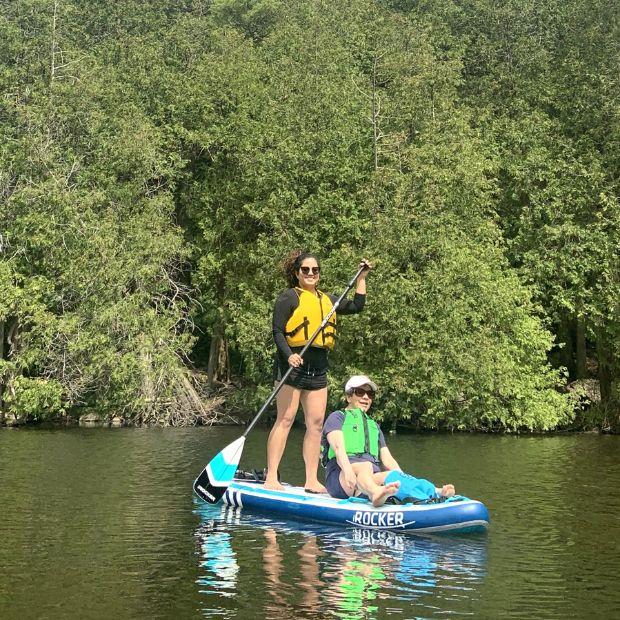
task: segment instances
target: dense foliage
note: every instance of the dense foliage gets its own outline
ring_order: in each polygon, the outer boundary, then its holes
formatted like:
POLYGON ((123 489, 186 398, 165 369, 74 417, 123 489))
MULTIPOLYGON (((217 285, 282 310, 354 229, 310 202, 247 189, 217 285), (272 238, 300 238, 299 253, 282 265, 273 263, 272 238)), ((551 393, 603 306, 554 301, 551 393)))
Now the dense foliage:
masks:
POLYGON ((580 422, 611 427, 620 421, 620 294, 620 115, 618 5, 600 0, 553 0, 544 4, 523 0, 371 1, 191 0, 17 0, 3 5, 0 21, 0 407, 4 414, 47 417, 91 407, 132 417, 137 422, 174 423, 180 409, 202 407, 199 399, 220 383, 234 381, 229 403, 250 409, 270 391, 272 350, 270 317, 274 299, 285 286, 277 265, 290 248, 305 247, 322 256, 324 290, 338 293, 363 255, 375 262, 365 313, 342 321, 338 348, 331 357, 332 405, 348 372, 365 371, 382 385, 381 413, 387 420, 407 420, 425 428, 546 429, 568 424, 585 401, 576 397, 586 385, 600 385, 600 401, 580 422))

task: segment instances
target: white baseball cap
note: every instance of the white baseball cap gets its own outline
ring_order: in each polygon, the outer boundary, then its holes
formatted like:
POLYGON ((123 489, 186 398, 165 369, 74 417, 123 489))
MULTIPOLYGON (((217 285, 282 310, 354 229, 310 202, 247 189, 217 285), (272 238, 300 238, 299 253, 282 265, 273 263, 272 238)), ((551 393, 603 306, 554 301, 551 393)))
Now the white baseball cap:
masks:
POLYGON ((347 382, 345 386, 345 393, 349 393, 356 388, 365 385, 370 385, 374 392, 378 390, 377 386, 368 376, 364 375, 353 375, 347 382))

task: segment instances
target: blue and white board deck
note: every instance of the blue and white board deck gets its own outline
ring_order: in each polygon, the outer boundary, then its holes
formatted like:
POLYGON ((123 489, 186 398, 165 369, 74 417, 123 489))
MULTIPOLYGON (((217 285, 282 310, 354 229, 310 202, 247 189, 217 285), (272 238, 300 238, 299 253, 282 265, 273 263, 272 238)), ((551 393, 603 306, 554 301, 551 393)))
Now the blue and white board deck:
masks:
POLYGON ((282 516, 292 519, 328 523, 338 526, 407 532, 427 533, 448 531, 455 532, 473 532, 486 530, 489 524, 489 515, 486 507, 481 502, 469 499, 435 504, 407 504, 401 505, 389 504, 376 508, 369 501, 357 498, 342 500, 333 498, 326 494, 307 494, 302 487, 284 485, 284 492, 265 489, 262 483, 242 480, 234 480, 223 495, 223 502, 229 506, 246 508, 264 513, 282 516))

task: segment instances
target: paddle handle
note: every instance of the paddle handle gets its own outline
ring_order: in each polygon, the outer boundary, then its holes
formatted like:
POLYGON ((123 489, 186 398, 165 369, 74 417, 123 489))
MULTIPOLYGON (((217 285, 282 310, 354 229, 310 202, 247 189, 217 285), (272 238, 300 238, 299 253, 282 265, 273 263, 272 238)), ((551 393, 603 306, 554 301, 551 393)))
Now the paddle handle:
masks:
MULTIPOLYGON (((347 286, 343 292, 333 305, 331 309, 324 318, 320 326, 318 327, 302 350, 299 354, 302 358, 308 349, 321 331, 324 328, 343 300, 353 287, 360 275, 366 267, 366 265, 362 265, 357 272, 349 282, 347 286)), ((281 379, 250 423, 243 434, 244 437, 248 435, 259 419, 278 393, 293 370, 292 366, 289 367, 281 379)))

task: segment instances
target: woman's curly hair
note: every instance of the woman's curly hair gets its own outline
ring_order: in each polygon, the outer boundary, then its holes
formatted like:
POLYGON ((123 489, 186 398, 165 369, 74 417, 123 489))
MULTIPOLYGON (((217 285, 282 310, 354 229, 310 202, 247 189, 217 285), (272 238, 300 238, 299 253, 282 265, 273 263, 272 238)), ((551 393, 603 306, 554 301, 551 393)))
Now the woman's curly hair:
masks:
POLYGON ((300 249, 297 249, 290 252, 284 259, 281 264, 281 267, 288 284, 290 288, 298 287, 299 283, 297 278, 297 274, 304 260, 311 258, 315 259, 320 268, 320 264, 317 256, 309 252, 304 251, 300 249))

